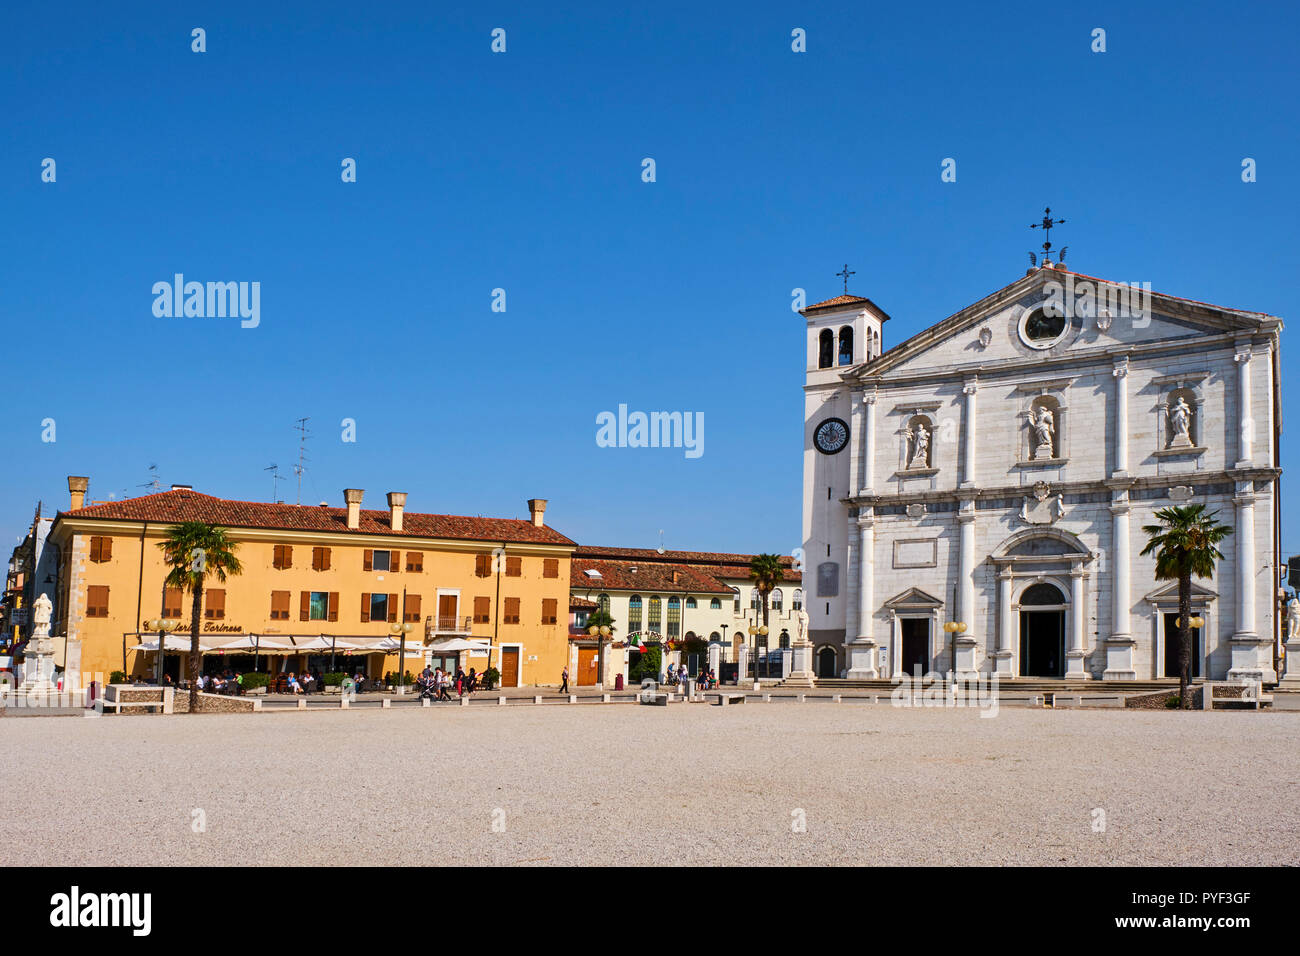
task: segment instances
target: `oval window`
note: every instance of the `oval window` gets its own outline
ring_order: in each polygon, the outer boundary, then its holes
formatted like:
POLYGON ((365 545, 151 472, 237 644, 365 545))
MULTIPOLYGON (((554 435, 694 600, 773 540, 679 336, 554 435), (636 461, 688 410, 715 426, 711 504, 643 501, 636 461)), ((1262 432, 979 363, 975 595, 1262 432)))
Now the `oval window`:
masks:
POLYGON ((1040 349, 1050 348, 1062 338, 1068 326, 1066 318, 1058 313, 1040 307, 1027 312, 1020 324, 1021 339, 1031 348, 1040 349))

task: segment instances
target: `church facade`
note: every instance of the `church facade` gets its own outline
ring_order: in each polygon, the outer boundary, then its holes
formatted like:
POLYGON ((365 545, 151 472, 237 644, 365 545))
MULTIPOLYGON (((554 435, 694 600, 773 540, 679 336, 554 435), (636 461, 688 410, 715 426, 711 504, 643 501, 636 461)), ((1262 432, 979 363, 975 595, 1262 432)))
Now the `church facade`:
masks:
POLYGON ((807 330, 803 515, 806 602, 816 675, 869 679, 931 671, 969 677, 1143 680, 1176 675, 1177 584, 1154 579, 1154 556, 1140 556, 1157 508, 1199 502, 1233 528, 1212 580, 1193 579, 1194 676, 1274 681, 1279 619, 1278 529, 1279 319, 1266 314, 1222 308, 1082 275, 1050 262, 891 349, 881 350, 887 314, 867 298, 845 294, 803 309, 807 330))

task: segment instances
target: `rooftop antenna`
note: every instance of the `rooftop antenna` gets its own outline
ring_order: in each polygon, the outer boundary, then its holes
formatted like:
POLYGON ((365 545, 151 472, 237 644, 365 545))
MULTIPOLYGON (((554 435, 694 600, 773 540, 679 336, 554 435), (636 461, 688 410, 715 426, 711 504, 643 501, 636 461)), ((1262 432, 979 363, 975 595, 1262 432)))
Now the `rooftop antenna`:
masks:
POLYGON ((294 470, 297 477, 297 504, 301 506, 301 488, 302 476, 305 470, 305 462, 310 460, 305 455, 306 439, 311 436, 307 429, 308 416, 296 420, 295 429, 300 432, 298 463, 294 466, 294 470))
POLYGON ((157 473, 158 464, 154 463, 147 466, 150 473, 150 479, 145 483, 137 485, 137 487, 150 489, 154 492, 160 491, 160 482, 157 473))
POLYGON ((273 489, 272 502, 277 501, 278 487, 277 482, 288 479, 278 475, 278 465, 274 463, 262 470, 272 472, 273 489))

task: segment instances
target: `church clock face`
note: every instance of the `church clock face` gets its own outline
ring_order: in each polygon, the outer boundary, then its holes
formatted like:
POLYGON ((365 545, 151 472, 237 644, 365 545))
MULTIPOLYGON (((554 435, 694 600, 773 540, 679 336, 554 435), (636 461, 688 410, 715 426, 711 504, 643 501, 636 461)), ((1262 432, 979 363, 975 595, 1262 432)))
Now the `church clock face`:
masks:
POLYGON ((847 446, 849 434, 847 424, 839 418, 828 418, 821 422, 817 427, 814 433, 814 444, 818 451, 827 455, 832 455, 840 452, 847 446))

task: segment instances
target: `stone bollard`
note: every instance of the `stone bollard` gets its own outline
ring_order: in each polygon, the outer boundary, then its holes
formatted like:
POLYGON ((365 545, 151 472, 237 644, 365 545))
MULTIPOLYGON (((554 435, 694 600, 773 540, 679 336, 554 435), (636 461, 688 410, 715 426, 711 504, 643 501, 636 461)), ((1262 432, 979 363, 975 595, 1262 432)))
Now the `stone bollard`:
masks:
POLYGON ((262 708, 262 700, 259 698, 253 698, 252 703, 254 712, 261 712, 262 708))
POLYGON ((763 694, 762 697, 763 702, 767 703, 771 702, 772 698, 771 694, 770 693, 766 694, 763 694))
POLYGON ((602 703, 610 703, 612 699, 610 693, 603 693, 602 696, 602 703))
POLYGON ((427 697, 421 698, 421 703, 422 707, 427 708, 431 706, 431 700, 427 697))
POLYGON ((386 697, 381 700, 381 709, 390 709, 391 705, 391 699, 386 697))
POLYGON ((832 699, 833 703, 842 703, 842 695, 837 693, 833 695, 832 699))
POLYGON ((470 701, 468 697, 460 697, 460 706, 465 707, 469 706, 470 701))
POLYGON ((806 702, 806 695, 802 693, 798 694, 798 702, 802 704, 806 702))
POLYGON ((498 696, 498 702, 499 706, 505 706, 507 703, 507 697, 503 696, 498 696))
POLYGON ((571 694, 568 699, 569 704, 575 704, 579 701, 577 695, 571 694))
POLYGON ((533 704, 541 704, 543 700, 542 695, 535 695, 533 699, 533 704))
POLYGON ((349 696, 346 692, 340 695, 340 703, 341 709, 349 709, 349 696))
POLYGON ((306 699, 300 699, 296 701, 296 709, 301 710, 306 710, 306 699))

